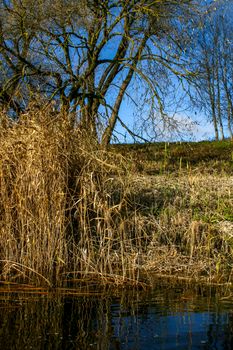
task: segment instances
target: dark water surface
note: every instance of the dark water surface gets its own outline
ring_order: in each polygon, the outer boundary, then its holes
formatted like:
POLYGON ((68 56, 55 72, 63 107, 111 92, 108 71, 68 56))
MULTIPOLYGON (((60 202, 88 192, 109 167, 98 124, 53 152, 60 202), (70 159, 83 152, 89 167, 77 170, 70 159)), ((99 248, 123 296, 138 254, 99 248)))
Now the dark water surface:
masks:
POLYGON ((168 283, 158 283, 152 291, 144 292, 128 291, 124 293, 116 292, 108 293, 93 293, 82 296, 73 294, 69 295, 67 290, 65 295, 54 293, 41 292, 38 294, 33 291, 7 292, 6 287, 0 287, 0 349, 85 349, 115 350, 124 349, 140 350, 159 349, 169 350, 176 349, 220 349, 229 350, 233 349, 233 300, 230 296, 231 291, 220 291, 209 287, 187 286, 168 283))

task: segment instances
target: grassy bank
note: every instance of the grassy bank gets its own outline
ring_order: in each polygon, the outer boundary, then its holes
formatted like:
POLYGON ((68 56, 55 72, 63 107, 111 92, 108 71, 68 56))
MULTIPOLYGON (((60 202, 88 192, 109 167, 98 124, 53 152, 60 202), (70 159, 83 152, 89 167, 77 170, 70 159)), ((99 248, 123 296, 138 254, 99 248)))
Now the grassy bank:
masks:
POLYGON ((157 275, 184 278, 192 278, 198 280, 206 280, 219 283, 233 280, 233 185, 233 144, 231 139, 219 142, 210 142, 206 141, 195 143, 159 143, 143 145, 114 145, 113 150, 121 154, 127 159, 131 159, 132 169, 136 169, 131 184, 132 188, 131 193, 138 217, 143 226, 147 227, 146 231, 151 233, 145 256, 142 260, 144 269, 149 272, 154 271, 157 275))
POLYGON ((233 144, 232 140, 225 140, 223 141, 212 141, 190 142, 177 142, 169 143, 161 142, 149 144, 129 144, 113 145, 109 148, 114 151, 121 154, 127 158, 133 159, 135 169, 138 172, 144 173, 152 175, 177 172, 181 170, 197 171, 198 172, 202 171, 212 173, 221 172, 219 173, 225 172, 229 174, 233 174, 233 144))
POLYGON ((232 156, 233 148, 230 140, 222 143, 130 145, 112 146, 106 151, 96 145, 77 129, 70 128, 68 117, 62 115, 52 116, 48 110, 46 113, 33 110, 16 124, 9 123, 3 114, 0 130, 0 271, 2 280, 39 284, 51 286, 74 282, 81 283, 85 282, 128 285, 139 285, 146 277, 147 273, 154 272, 161 276, 167 275, 207 280, 213 282, 230 282, 233 278, 232 271, 233 235, 232 156))

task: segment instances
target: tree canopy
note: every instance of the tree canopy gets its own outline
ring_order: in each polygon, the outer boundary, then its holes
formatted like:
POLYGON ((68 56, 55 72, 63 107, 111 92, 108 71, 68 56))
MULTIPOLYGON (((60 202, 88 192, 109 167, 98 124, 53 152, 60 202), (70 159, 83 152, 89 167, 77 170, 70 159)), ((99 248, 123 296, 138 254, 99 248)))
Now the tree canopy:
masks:
POLYGON ((18 116, 27 106, 31 99, 38 95, 48 101, 54 101, 55 108, 73 116, 72 123, 77 124, 88 130, 89 134, 103 144, 109 144, 117 121, 126 127, 124 116, 120 116, 120 108, 125 97, 134 98, 132 91, 133 85, 136 81, 141 85, 151 109, 164 116, 163 93, 168 93, 169 75, 173 74, 180 78, 190 77, 190 71, 187 70, 185 48, 190 37, 185 29, 192 25, 192 17, 196 15, 198 4, 193 0, 109 0, 100 1, 84 0, 0 0, 0 7, 0 103, 18 116))

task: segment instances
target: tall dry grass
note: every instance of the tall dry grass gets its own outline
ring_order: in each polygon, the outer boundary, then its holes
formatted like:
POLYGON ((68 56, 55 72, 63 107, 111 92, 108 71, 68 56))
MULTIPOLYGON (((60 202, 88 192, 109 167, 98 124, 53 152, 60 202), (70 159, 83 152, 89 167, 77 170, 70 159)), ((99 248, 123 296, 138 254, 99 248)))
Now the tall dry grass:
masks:
POLYGON ((13 123, 2 113, 0 131, 0 257, 1 278, 29 281, 51 285, 62 284, 64 280, 100 279, 108 283, 115 283, 135 282, 138 278, 136 264, 137 253, 141 248, 143 238, 134 239, 135 234, 126 230, 128 216, 127 211, 127 194, 128 188, 127 163, 122 156, 112 155, 96 146, 85 134, 71 128, 67 116, 60 114, 55 115, 49 110, 32 109, 21 117, 20 121, 13 123))
POLYGON ((69 116, 62 114, 54 114, 49 108, 42 110, 31 107, 30 111, 22 116, 19 122, 11 122, 3 112, 0 118, 0 279, 51 286, 74 282, 99 282, 107 284, 119 284, 142 285, 140 277, 148 271, 153 271, 160 275, 166 275, 208 279, 210 281, 233 281, 232 194, 232 176, 222 173, 204 172, 202 168, 194 171, 190 168, 172 173, 165 172, 152 175, 136 173, 137 164, 116 152, 103 149, 92 141, 85 132, 70 126, 69 116))
MULTIPOLYGON (((66 211, 68 190, 67 185, 68 176, 70 144, 67 132, 66 123, 59 118, 51 120, 51 115, 32 109, 30 113, 24 115, 19 123, 2 123, 0 130, 0 201, 1 227, 0 252, 2 275, 6 278, 13 277, 45 280, 49 283, 63 270, 69 255, 66 239, 66 228, 67 224, 66 211)), ((6 120, 6 116, 2 114, 2 120, 6 120)))

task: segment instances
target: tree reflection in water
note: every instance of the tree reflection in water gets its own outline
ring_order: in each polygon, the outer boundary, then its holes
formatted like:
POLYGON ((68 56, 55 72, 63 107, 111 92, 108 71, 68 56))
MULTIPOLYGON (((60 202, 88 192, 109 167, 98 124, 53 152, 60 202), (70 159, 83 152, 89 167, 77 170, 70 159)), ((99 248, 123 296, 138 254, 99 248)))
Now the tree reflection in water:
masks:
POLYGON ((50 295, 29 297, 23 294, 0 294, 0 306, 1 310, 0 327, 0 349, 82 349, 116 350, 123 349, 141 350, 150 349, 229 349, 233 349, 233 315, 230 303, 226 304, 221 303, 219 295, 198 290, 192 291, 186 288, 163 286, 149 293, 135 292, 126 292, 116 296, 107 293, 98 295, 77 297, 78 296, 50 295))

